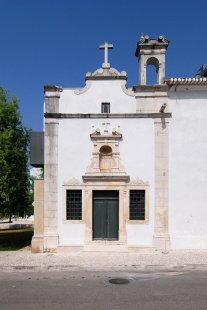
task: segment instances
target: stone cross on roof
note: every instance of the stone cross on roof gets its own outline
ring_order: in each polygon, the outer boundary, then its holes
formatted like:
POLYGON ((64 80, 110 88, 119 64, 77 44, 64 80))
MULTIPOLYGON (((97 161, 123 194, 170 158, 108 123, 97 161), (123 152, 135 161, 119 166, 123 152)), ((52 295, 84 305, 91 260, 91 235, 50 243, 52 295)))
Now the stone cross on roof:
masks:
POLYGON ((108 44, 110 43, 106 42, 104 44, 99 46, 99 49, 104 49, 104 63, 102 64, 102 68, 110 68, 110 63, 108 63, 108 49, 113 49, 113 44, 108 44))

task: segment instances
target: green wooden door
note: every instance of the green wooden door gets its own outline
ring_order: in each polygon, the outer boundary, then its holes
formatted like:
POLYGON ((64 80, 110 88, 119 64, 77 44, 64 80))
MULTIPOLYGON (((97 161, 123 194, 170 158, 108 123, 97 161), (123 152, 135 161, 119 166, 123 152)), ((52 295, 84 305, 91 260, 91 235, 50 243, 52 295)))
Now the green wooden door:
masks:
POLYGON ((119 195, 119 191, 94 191, 93 194, 93 239, 98 240, 118 240, 118 227, 119 195))

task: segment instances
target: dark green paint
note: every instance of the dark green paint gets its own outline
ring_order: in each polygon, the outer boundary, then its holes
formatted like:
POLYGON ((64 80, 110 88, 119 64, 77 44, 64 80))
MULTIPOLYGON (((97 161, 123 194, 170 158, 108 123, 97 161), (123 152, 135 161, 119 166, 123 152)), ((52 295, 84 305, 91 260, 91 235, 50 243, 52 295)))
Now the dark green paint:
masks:
POLYGON ((93 239, 98 240, 102 239, 105 240, 118 240, 118 221, 119 215, 118 217, 119 211, 119 191, 94 191, 93 194, 93 239))

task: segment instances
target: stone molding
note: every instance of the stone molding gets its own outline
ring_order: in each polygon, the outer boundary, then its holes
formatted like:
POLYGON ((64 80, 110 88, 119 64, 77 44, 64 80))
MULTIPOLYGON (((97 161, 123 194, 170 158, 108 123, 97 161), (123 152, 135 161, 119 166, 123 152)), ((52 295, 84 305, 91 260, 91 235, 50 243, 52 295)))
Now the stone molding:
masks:
POLYGON ((116 133, 118 134, 110 135, 105 135, 91 134, 90 136, 92 141, 96 141, 111 140, 117 140, 117 141, 122 139, 122 134, 116 133))
POLYGON ((45 85, 44 88, 44 92, 62 92, 63 88, 61 86, 51 85, 45 85))
POLYGON ((135 96, 135 94, 132 88, 131 89, 127 88, 126 87, 126 82, 124 81, 122 81, 121 86, 122 91, 127 95, 133 97, 135 96))
POLYGON ((85 80, 107 80, 116 79, 127 80, 127 74, 125 71, 119 72, 117 69, 113 68, 98 68, 98 69, 93 72, 94 73, 88 72, 87 72, 85 80))
POLYGON ((86 83, 85 87, 76 89, 74 91, 75 96, 76 95, 80 95, 88 91, 90 88, 92 84, 91 85, 91 81, 86 81, 86 83))
POLYGON ((150 220, 149 217, 149 196, 150 198, 149 192, 150 188, 149 186, 149 182, 145 182, 140 179, 138 177, 136 178, 127 184, 126 199, 126 201, 130 202, 130 190, 144 190, 145 192, 145 219, 143 220, 130 220, 129 207, 126 208, 126 223, 133 225, 139 224, 140 225, 148 225, 150 220))
POLYGON ((87 173, 83 176, 82 177, 84 182, 128 182, 130 178, 129 177, 128 175, 122 175, 114 174, 116 175, 110 174, 91 174, 87 173))
POLYGON ((137 177, 137 178, 131 180, 129 184, 129 185, 133 185, 137 186, 141 185, 142 187, 142 185, 147 186, 149 186, 149 183, 142 180, 137 177))
POLYGON ((108 119, 113 118, 111 119, 128 118, 170 118, 172 117, 172 113, 159 113, 157 112, 155 113, 109 113, 111 114, 103 113, 94 114, 92 113, 45 113, 44 116, 45 118, 58 119, 71 119, 82 118, 87 119, 85 118, 94 119, 108 119))
MULTIPOLYGON (((133 86, 133 91, 138 92, 138 93, 141 92, 147 93, 150 92, 148 93, 159 92, 157 93, 161 92, 165 92, 167 97, 168 87, 168 86, 164 84, 165 85, 160 84, 157 84, 153 85, 137 85, 133 86)), ((159 97, 159 94, 158 95, 159 97)))

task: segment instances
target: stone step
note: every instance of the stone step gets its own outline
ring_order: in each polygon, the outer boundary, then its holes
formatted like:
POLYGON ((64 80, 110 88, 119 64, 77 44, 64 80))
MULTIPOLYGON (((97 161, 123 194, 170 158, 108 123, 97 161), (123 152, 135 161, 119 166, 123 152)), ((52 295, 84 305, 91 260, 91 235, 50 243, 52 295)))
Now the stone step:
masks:
POLYGON ((141 253, 145 254, 156 253, 157 249, 153 247, 145 246, 128 246, 127 244, 119 242, 113 242, 113 241, 109 243, 107 242, 99 242, 89 243, 81 246, 79 245, 61 245, 57 247, 57 253, 67 254, 72 254, 91 253, 98 253, 102 252, 109 253, 136 253, 140 254, 141 253))
POLYGON ((154 255, 157 251, 157 249, 155 247, 151 246, 152 247, 148 246, 128 246, 128 251, 131 253, 135 253, 142 254, 140 253, 147 254, 153 254, 154 252, 154 255))
POLYGON ((103 242, 95 242, 91 244, 88 244, 84 245, 84 252, 128 252, 128 247, 126 244, 117 242, 109 242, 111 243, 103 242))
POLYGON ((84 248, 83 246, 69 245, 60 245, 62 246, 58 246, 57 249, 57 253, 60 254, 75 254, 82 253, 84 248))

